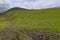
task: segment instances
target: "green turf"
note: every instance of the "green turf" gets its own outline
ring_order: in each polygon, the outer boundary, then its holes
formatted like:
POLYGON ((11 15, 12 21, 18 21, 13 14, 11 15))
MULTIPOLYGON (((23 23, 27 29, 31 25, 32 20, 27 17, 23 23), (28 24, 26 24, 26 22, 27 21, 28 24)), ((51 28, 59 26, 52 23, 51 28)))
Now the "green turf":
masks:
POLYGON ((60 32, 60 8, 54 8, 46 9, 42 10, 44 9, 40 10, 29 10, 23 9, 19 8, 21 9, 17 8, 14 8, 4 13, 0 14, 0 30, 1 30, 7 27, 12 26, 16 26, 17 25, 23 27, 24 29, 27 28, 31 30, 38 29, 45 30, 49 30, 57 32, 60 32))

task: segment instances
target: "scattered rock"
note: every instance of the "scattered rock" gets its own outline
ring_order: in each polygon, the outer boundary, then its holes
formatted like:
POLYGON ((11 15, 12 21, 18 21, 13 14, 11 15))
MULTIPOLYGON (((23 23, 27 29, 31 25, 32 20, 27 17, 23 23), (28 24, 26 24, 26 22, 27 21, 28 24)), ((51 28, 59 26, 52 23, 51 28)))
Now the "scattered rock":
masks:
POLYGON ((28 30, 24 30, 20 27, 10 27, 8 28, 7 28, 0 32, 0 40, 60 40, 60 33, 57 33, 46 30, 34 30, 30 31, 28 30))

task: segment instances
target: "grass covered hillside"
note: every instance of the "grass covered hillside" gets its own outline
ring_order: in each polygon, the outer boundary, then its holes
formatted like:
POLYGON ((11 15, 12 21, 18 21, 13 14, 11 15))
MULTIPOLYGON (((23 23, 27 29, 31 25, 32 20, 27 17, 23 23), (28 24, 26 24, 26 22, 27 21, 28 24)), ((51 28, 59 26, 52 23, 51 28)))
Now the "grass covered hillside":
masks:
POLYGON ((16 8, 14 8, 4 13, 0 14, 0 29, 2 29, 9 26, 13 24, 18 25, 22 27, 32 29, 32 28, 35 29, 39 29, 50 30, 60 32, 60 8, 55 8, 42 10, 28 10, 16 8))
MULTIPOLYGON (((8 12, 2 13, 0 15, 0 31, 4 30, 6 28, 15 26, 14 27, 16 26, 21 27, 23 28, 21 29, 27 29, 31 31, 34 30, 47 30, 60 33, 60 8, 54 8, 46 9, 42 10, 44 9, 40 10, 29 10, 18 8, 13 8, 13 9, 6 11, 8 12)), ((18 29, 17 28, 17 30, 18 30, 18 29)), ((57 39, 56 38, 56 40, 57 40, 57 39)))

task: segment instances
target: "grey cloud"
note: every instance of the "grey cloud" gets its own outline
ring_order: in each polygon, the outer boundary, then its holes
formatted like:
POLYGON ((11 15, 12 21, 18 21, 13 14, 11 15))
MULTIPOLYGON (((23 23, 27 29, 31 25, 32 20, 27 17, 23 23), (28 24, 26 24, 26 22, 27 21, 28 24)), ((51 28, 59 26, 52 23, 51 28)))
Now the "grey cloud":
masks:
POLYGON ((8 4, 0 4, 0 13, 4 12, 10 9, 8 4))
POLYGON ((9 9, 14 7, 18 7, 28 9, 40 9, 49 8, 56 7, 60 7, 60 0, 0 0, 0 12, 3 12, 8 10, 9 9))

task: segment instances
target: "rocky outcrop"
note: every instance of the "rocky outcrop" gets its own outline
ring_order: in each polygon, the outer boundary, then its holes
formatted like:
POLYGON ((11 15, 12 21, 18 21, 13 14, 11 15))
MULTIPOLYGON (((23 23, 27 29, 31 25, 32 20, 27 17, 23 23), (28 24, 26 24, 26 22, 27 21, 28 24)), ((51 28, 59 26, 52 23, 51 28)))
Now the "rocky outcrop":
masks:
POLYGON ((46 30, 35 30, 23 29, 20 27, 10 27, 8 28, 7 28, 0 32, 0 40, 60 40, 60 33, 53 32, 46 30))

